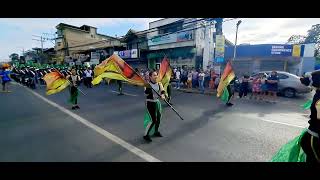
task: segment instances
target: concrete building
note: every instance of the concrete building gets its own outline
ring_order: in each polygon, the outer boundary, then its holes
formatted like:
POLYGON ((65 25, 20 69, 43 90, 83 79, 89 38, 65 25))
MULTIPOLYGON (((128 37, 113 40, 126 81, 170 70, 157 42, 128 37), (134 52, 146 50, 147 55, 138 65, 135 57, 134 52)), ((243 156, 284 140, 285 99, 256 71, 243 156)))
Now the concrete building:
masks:
MULTIPOLYGON (((252 74, 261 71, 273 71, 271 70, 285 71, 300 76, 306 72, 314 71, 315 67, 315 56, 314 58, 315 45, 313 44, 294 45, 284 44, 258 44, 256 45, 241 45, 237 46, 236 55, 235 61, 233 63, 233 67, 236 75, 241 76, 245 73, 252 74)), ((233 53, 234 49, 233 45, 225 48, 225 59, 230 61, 233 57, 233 53)), ((221 63, 222 67, 225 63, 221 63)))
MULTIPOLYGON (((175 67, 193 67, 197 69, 205 69, 213 64, 214 41, 215 27, 215 23, 214 19, 194 18, 165 18, 149 23, 148 44, 149 48, 148 61, 148 68, 158 68, 162 59, 166 55, 170 60, 171 65, 175 67)), ((226 40, 227 45, 233 44, 227 40, 226 40)))
POLYGON ((147 35, 146 31, 136 31, 132 29, 130 29, 125 36, 123 36, 120 40, 125 46, 125 50, 121 51, 117 51, 113 52, 115 53, 125 60, 131 67, 141 69, 146 69, 147 67, 147 58, 148 48, 147 39, 147 35))
POLYGON ((104 51, 105 56, 111 55, 115 49, 120 48, 123 46, 118 38, 113 37, 97 33, 97 28, 91 26, 85 25, 78 27, 62 23, 61 23, 56 26, 57 32, 56 31, 57 36, 55 44, 55 49, 57 56, 65 57, 65 61, 69 61, 73 59, 81 59, 85 61, 91 58, 91 52, 95 52, 98 50, 104 51))

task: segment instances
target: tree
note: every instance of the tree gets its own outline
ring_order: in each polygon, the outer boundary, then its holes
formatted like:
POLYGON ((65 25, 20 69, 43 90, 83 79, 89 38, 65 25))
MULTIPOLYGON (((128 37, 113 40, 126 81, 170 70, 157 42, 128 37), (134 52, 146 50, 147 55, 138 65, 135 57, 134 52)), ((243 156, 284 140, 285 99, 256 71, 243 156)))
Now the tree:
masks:
POLYGON ((311 29, 309 31, 308 29, 308 34, 306 38, 304 43, 314 43, 316 44, 316 48, 315 55, 316 57, 320 56, 320 28, 320 24, 315 24, 317 25, 312 25, 311 29))
POLYGON ((319 57, 320 55, 320 24, 315 24, 317 25, 312 25, 311 29, 308 30, 308 32, 307 36, 299 35, 293 35, 288 39, 287 43, 290 44, 303 44, 314 43, 316 44, 315 53, 315 57, 319 57))
POLYGON ((19 55, 17 53, 13 53, 8 57, 12 60, 10 61, 15 61, 19 60, 19 55))
POLYGON ((293 35, 287 40, 287 44, 301 44, 305 42, 306 36, 300 35, 293 35))

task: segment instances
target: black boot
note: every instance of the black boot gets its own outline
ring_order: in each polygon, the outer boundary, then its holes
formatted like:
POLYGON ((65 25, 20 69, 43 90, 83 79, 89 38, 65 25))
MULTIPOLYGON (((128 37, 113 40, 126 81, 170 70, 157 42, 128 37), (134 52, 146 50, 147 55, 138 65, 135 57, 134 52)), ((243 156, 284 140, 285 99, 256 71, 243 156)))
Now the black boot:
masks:
POLYGON ((147 135, 142 137, 148 142, 152 142, 152 141, 150 137, 150 136, 147 135))
POLYGON ((156 137, 164 137, 159 133, 161 132, 155 132, 154 135, 156 137))
POLYGON ((226 103, 227 106, 229 107, 233 106, 233 104, 229 102, 230 103, 226 103))

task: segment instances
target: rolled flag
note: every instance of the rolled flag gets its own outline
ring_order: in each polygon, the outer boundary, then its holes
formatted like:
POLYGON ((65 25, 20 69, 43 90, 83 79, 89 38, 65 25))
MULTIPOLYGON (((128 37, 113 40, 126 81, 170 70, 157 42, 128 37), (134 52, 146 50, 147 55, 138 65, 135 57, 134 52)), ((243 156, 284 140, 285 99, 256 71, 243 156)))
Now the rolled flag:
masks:
POLYGON ((46 74, 43 79, 46 83, 47 87, 46 92, 47 95, 51 95, 59 92, 66 88, 66 87, 70 85, 70 82, 66 79, 65 79, 64 75, 63 75, 57 71, 53 71, 53 72, 46 74))
POLYGON ((113 79, 118 80, 125 81, 131 84, 141 86, 145 86, 147 85, 143 78, 133 70, 131 66, 130 66, 122 59, 121 59, 118 55, 114 54, 100 64, 95 67, 94 72, 95 73, 95 77, 92 82, 93 85, 99 84, 104 78, 113 79))

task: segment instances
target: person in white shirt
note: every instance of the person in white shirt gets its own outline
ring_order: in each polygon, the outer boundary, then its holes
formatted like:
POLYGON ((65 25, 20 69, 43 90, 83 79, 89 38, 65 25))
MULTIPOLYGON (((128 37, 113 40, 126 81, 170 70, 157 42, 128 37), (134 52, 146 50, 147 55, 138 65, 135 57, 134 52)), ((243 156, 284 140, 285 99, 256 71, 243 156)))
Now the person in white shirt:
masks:
POLYGON ((201 92, 204 93, 204 81, 205 73, 203 71, 202 69, 198 75, 198 77, 199 87, 201 92))
POLYGON ((176 87, 176 89, 180 89, 180 85, 181 81, 180 82, 181 77, 181 73, 180 70, 177 70, 176 73, 176 82, 177 80, 176 85, 175 89, 176 87))
POLYGON ((85 79, 87 87, 88 88, 92 88, 92 82, 91 84, 92 78, 92 69, 91 71, 90 67, 86 67, 88 68, 84 71, 85 75, 85 79))

